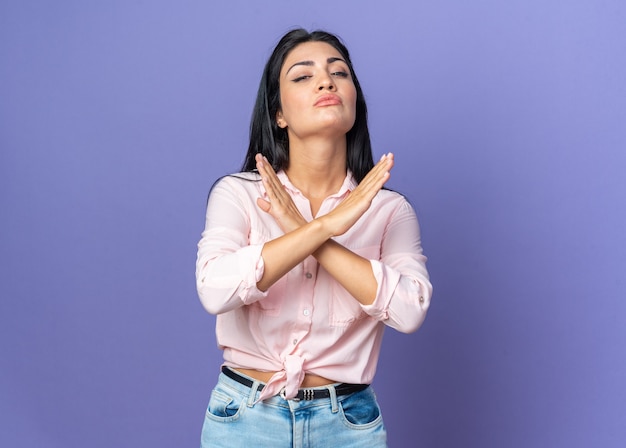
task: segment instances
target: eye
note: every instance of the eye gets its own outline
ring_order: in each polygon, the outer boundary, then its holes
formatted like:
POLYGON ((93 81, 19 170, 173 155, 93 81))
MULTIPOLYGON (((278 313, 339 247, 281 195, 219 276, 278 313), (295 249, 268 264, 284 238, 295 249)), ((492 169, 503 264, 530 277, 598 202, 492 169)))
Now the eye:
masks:
POLYGON ((304 75, 297 77, 294 79, 292 81, 297 83, 305 80, 311 77, 310 75, 304 75))
POLYGON ((337 71, 332 73, 333 76, 337 76, 342 78, 346 78, 350 76, 349 75, 347 72, 343 71, 337 71))

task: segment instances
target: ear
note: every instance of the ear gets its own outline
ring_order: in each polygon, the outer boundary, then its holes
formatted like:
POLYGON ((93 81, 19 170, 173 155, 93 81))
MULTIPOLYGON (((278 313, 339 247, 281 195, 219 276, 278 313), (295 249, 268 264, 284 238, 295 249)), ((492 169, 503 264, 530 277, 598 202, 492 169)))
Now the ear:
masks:
POLYGON ((279 127, 283 129, 287 127, 287 124, 284 119, 283 115, 281 111, 278 111, 276 114, 276 122, 279 127))

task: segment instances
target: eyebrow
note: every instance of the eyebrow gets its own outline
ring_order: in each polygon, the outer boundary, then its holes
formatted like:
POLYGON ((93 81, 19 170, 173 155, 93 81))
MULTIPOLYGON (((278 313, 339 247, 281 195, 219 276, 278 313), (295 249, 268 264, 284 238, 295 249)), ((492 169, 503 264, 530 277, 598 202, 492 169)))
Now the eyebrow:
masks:
MULTIPOLYGON (((294 64, 289 68, 285 74, 287 75, 291 69, 295 67, 300 65, 307 66, 313 66, 315 65, 314 61, 308 60, 304 61, 301 61, 294 64)), ((347 63, 344 59, 337 57, 330 57, 326 60, 327 64, 330 64, 334 62, 339 61, 343 62, 347 64, 347 63)))

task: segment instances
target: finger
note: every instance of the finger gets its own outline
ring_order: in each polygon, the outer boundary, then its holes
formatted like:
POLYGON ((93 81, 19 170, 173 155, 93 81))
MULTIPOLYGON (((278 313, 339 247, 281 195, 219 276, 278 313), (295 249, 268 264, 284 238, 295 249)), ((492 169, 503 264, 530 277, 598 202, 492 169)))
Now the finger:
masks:
POLYGON ((278 194, 283 191, 283 185, 272 167, 269 163, 265 157, 264 164, 265 170, 267 174, 267 180, 271 185, 274 191, 278 194))
POLYGON ((262 164, 264 175, 266 179, 268 185, 270 185, 274 192, 278 194, 283 191, 283 185, 270 163, 268 162, 267 158, 263 157, 262 160, 262 164))
POLYGON ((374 179, 382 175, 392 166, 393 162, 393 155, 389 154, 384 154, 370 171, 366 177, 368 177, 368 180, 374 179))
POLYGON ((257 163, 257 168, 260 168, 268 177, 278 179, 276 173, 266 157, 262 156, 261 154, 257 154, 255 158, 257 163))
POLYGON ((275 173, 273 169, 265 157, 258 153, 255 157, 256 162, 259 173, 261 175, 262 181, 268 194, 274 197, 281 193, 282 188, 282 184, 275 173))
POLYGON ((374 182, 378 184, 382 181, 386 181, 389 177, 390 171, 394 164, 394 157, 392 153, 388 153, 383 155, 380 160, 378 164, 374 167, 373 172, 373 178, 374 182))
POLYGON ((388 154, 384 154, 374 168, 376 173, 384 173, 384 171, 388 171, 389 170, 393 167, 394 161, 394 157, 393 153, 386 153, 388 154))
POLYGON ((389 178, 389 172, 393 165, 393 154, 389 153, 383 155, 375 166, 370 171, 361 182, 359 185, 363 190, 367 190, 371 188, 378 189, 382 187, 381 181, 383 183, 389 178))
POLYGON ((257 198, 257 205, 265 212, 269 212, 271 208, 271 204, 270 202, 266 200, 261 198, 257 198))

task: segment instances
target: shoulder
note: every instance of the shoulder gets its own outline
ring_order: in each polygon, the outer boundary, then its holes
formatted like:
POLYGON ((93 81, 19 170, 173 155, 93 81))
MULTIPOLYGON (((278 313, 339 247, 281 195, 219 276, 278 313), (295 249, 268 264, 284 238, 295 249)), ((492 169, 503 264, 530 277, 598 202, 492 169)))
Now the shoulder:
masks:
POLYGON ((397 191, 389 189, 381 189, 372 204, 375 213, 380 213, 393 218, 407 217, 416 217, 415 211, 409 199, 403 194, 397 191))
POLYGON ((256 172, 241 172, 237 173, 228 174, 217 179, 213 186, 218 185, 223 183, 229 185, 242 185, 244 186, 250 183, 256 183, 260 181, 260 175, 256 172))
POLYGON ((260 194, 260 189, 262 185, 259 174, 255 172, 242 172, 238 173, 230 174, 221 177, 216 180, 211 187, 209 193, 209 202, 223 201, 238 202, 244 203, 257 198, 260 194))
POLYGON ((255 172, 240 172, 238 173, 228 174, 217 179, 211 187, 211 193, 223 190, 254 190, 258 191, 259 186, 261 183, 259 174, 255 172))
POLYGON ((410 204, 406 196, 401 193, 394 190, 388 189, 383 189, 379 191, 375 199, 385 204, 391 205, 395 207, 406 206, 410 207, 410 204))

